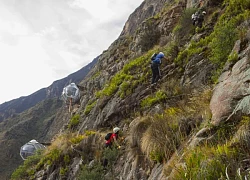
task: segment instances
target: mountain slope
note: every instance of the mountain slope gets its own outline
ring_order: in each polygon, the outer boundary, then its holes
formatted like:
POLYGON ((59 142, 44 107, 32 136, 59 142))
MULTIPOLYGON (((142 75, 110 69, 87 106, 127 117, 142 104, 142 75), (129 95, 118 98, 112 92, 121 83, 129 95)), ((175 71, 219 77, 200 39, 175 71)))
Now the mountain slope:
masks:
POLYGON ((1 148, 0 153, 0 157, 2 160, 0 163, 0 179, 3 179, 13 171, 13 168, 16 168, 19 164, 23 162, 19 155, 20 147, 32 139, 35 139, 39 142, 50 142, 51 138, 55 135, 65 122, 65 118, 63 117, 65 109, 63 107, 63 101, 53 98, 53 99, 44 100, 28 110, 22 113, 17 115, 13 118, 7 120, 0 123, 0 144, 1 148))
MULTIPOLYGON (((68 120, 68 127, 55 137, 48 149, 41 155, 36 155, 37 162, 30 158, 24 165, 25 169, 19 168, 12 174, 12 179, 76 179, 148 179, 152 180, 177 179, 249 179, 249 127, 250 122, 249 101, 249 71, 250 33, 249 29, 250 5, 248 0, 237 1, 233 0, 217 1, 209 0, 199 1, 194 0, 180 1, 147 0, 136 10, 135 17, 139 16, 156 4, 161 4, 161 9, 143 21, 138 17, 138 24, 134 22, 127 22, 135 25, 134 30, 128 28, 100 57, 97 63, 86 77, 80 84, 87 88, 81 99, 81 103, 68 120), (155 85, 150 84, 151 77, 150 58, 153 53, 163 51, 167 56, 169 61, 163 61, 161 67, 161 80, 155 85), (122 127, 120 142, 121 148, 103 149, 104 135, 116 126, 122 127), (191 15, 197 11, 197 7, 207 11, 203 27, 199 28, 192 25, 191 15), (108 159, 109 165, 105 170, 101 165, 103 159, 108 159)), ((130 16, 131 21, 137 18, 130 16)))

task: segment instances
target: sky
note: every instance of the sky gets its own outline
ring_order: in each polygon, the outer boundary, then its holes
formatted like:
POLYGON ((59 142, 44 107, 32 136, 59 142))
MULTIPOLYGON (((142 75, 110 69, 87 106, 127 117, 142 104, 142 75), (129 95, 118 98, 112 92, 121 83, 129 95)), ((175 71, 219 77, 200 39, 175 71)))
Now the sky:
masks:
POLYGON ((0 0, 0 81, 1 85, 0 98, 0 104, 10 100, 29 95, 42 88, 47 87, 53 83, 53 81, 63 78, 85 66, 110 46, 112 42, 118 38, 129 16, 144 0, 0 0))

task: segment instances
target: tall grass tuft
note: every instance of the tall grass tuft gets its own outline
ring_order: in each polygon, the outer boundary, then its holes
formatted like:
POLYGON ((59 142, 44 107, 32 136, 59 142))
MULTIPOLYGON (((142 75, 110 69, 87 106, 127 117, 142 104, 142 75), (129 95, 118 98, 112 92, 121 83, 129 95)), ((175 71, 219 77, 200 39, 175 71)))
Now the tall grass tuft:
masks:
POLYGON ((177 123, 172 121, 172 119, 164 117, 155 117, 151 120, 151 124, 149 127, 145 132, 141 140, 141 146, 142 152, 144 152, 150 160, 155 160, 159 162, 163 161, 163 159, 169 159, 175 150, 177 149, 181 142, 183 134, 179 131, 178 130, 178 121, 177 123))
POLYGON ((135 120, 134 119, 135 123, 132 126, 130 130, 130 137, 129 135, 130 141, 130 147, 133 148, 140 147, 141 143, 141 139, 143 135, 143 134, 148 128, 151 124, 152 120, 152 117, 148 116, 144 116, 146 117, 140 117, 135 120))
POLYGON ((187 179, 185 180, 191 179, 196 180, 205 179, 209 180, 218 179, 226 179, 229 177, 235 179, 236 172, 239 165, 238 160, 237 162, 238 157, 238 153, 235 148, 231 148, 227 143, 222 145, 218 145, 213 147, 207 146, 201 146, 189 151, 185 153, 184 158, 184 162, 185 166, 180 167, 177 171, 178 172, 173 179, 187 179))
POLYGON ((238 129, 236 133, 234 135, 230 142, 232 146, 237 146, 239 150, 240 148, 242 152, 249 154, 250 152, 250 140, 249 142, 250 136, 250 117, 244 116, 243 116, 238 129))
POLYGON ((130 133, 130 144, 132 148, 136 148, 145 154, 147 158, 156 162, 162 162, 168 160, 172 155, 174 153, 193 131, 197 130, 202 121, 207 122, 211 117, 211 112, 210 114, 209 104, 211 96, 211 88, 205 87, 200 89, 200 91, 192 92, 187 96, 183 96, 179 102, 175 103, 175 106, 169 107, 165 110, 165 113, 152 116, 140 117, 133 121, 130 133))

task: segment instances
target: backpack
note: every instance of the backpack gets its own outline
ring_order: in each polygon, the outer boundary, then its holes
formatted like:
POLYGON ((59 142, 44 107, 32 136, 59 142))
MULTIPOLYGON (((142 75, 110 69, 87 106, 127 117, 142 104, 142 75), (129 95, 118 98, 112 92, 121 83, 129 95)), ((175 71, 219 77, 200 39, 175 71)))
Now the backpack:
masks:
POLYGON ((158 54, 156 53, 154 53, 151 57, 151 61, 155 60, 155 59, 158 54))
POLYGON ((113 133, 107 133, 105 136, 105 140, 109 140, 112 134, 113 133))

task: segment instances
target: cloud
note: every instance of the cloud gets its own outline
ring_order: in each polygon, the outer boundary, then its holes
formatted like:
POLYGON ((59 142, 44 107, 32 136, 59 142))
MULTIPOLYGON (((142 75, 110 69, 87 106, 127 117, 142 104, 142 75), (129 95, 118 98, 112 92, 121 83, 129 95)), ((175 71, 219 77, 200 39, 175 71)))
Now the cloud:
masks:
POLYGON ((1 51, 0 56, 1 61, 0 70, 0 81, 9 87, 9 91, 1 91, 4 96, 0 96, 0 103, 7 100, 30 94, 41 88, 49 86, 52 82, 67 76, 83 67, 108 48, 111 43, 119 36, 125 23, 129 16, 133 11, 143 0, 60 0, 0 0, 0 47, 1 51), (18 85, 18 91, 13 89, 18 85), (31 85, 25 87, 26 82, 31 85))
POLYGON ((92 1, 86 0, 72 0, 68 2, 68 3, 71 8, 83 9, 85 10, 94 17, 96 21, 104 21, 114 17, 115 14, 114 13, 109 6, 109 4, 107 0, 98 1, 96 0, 90 0, 92 1))

